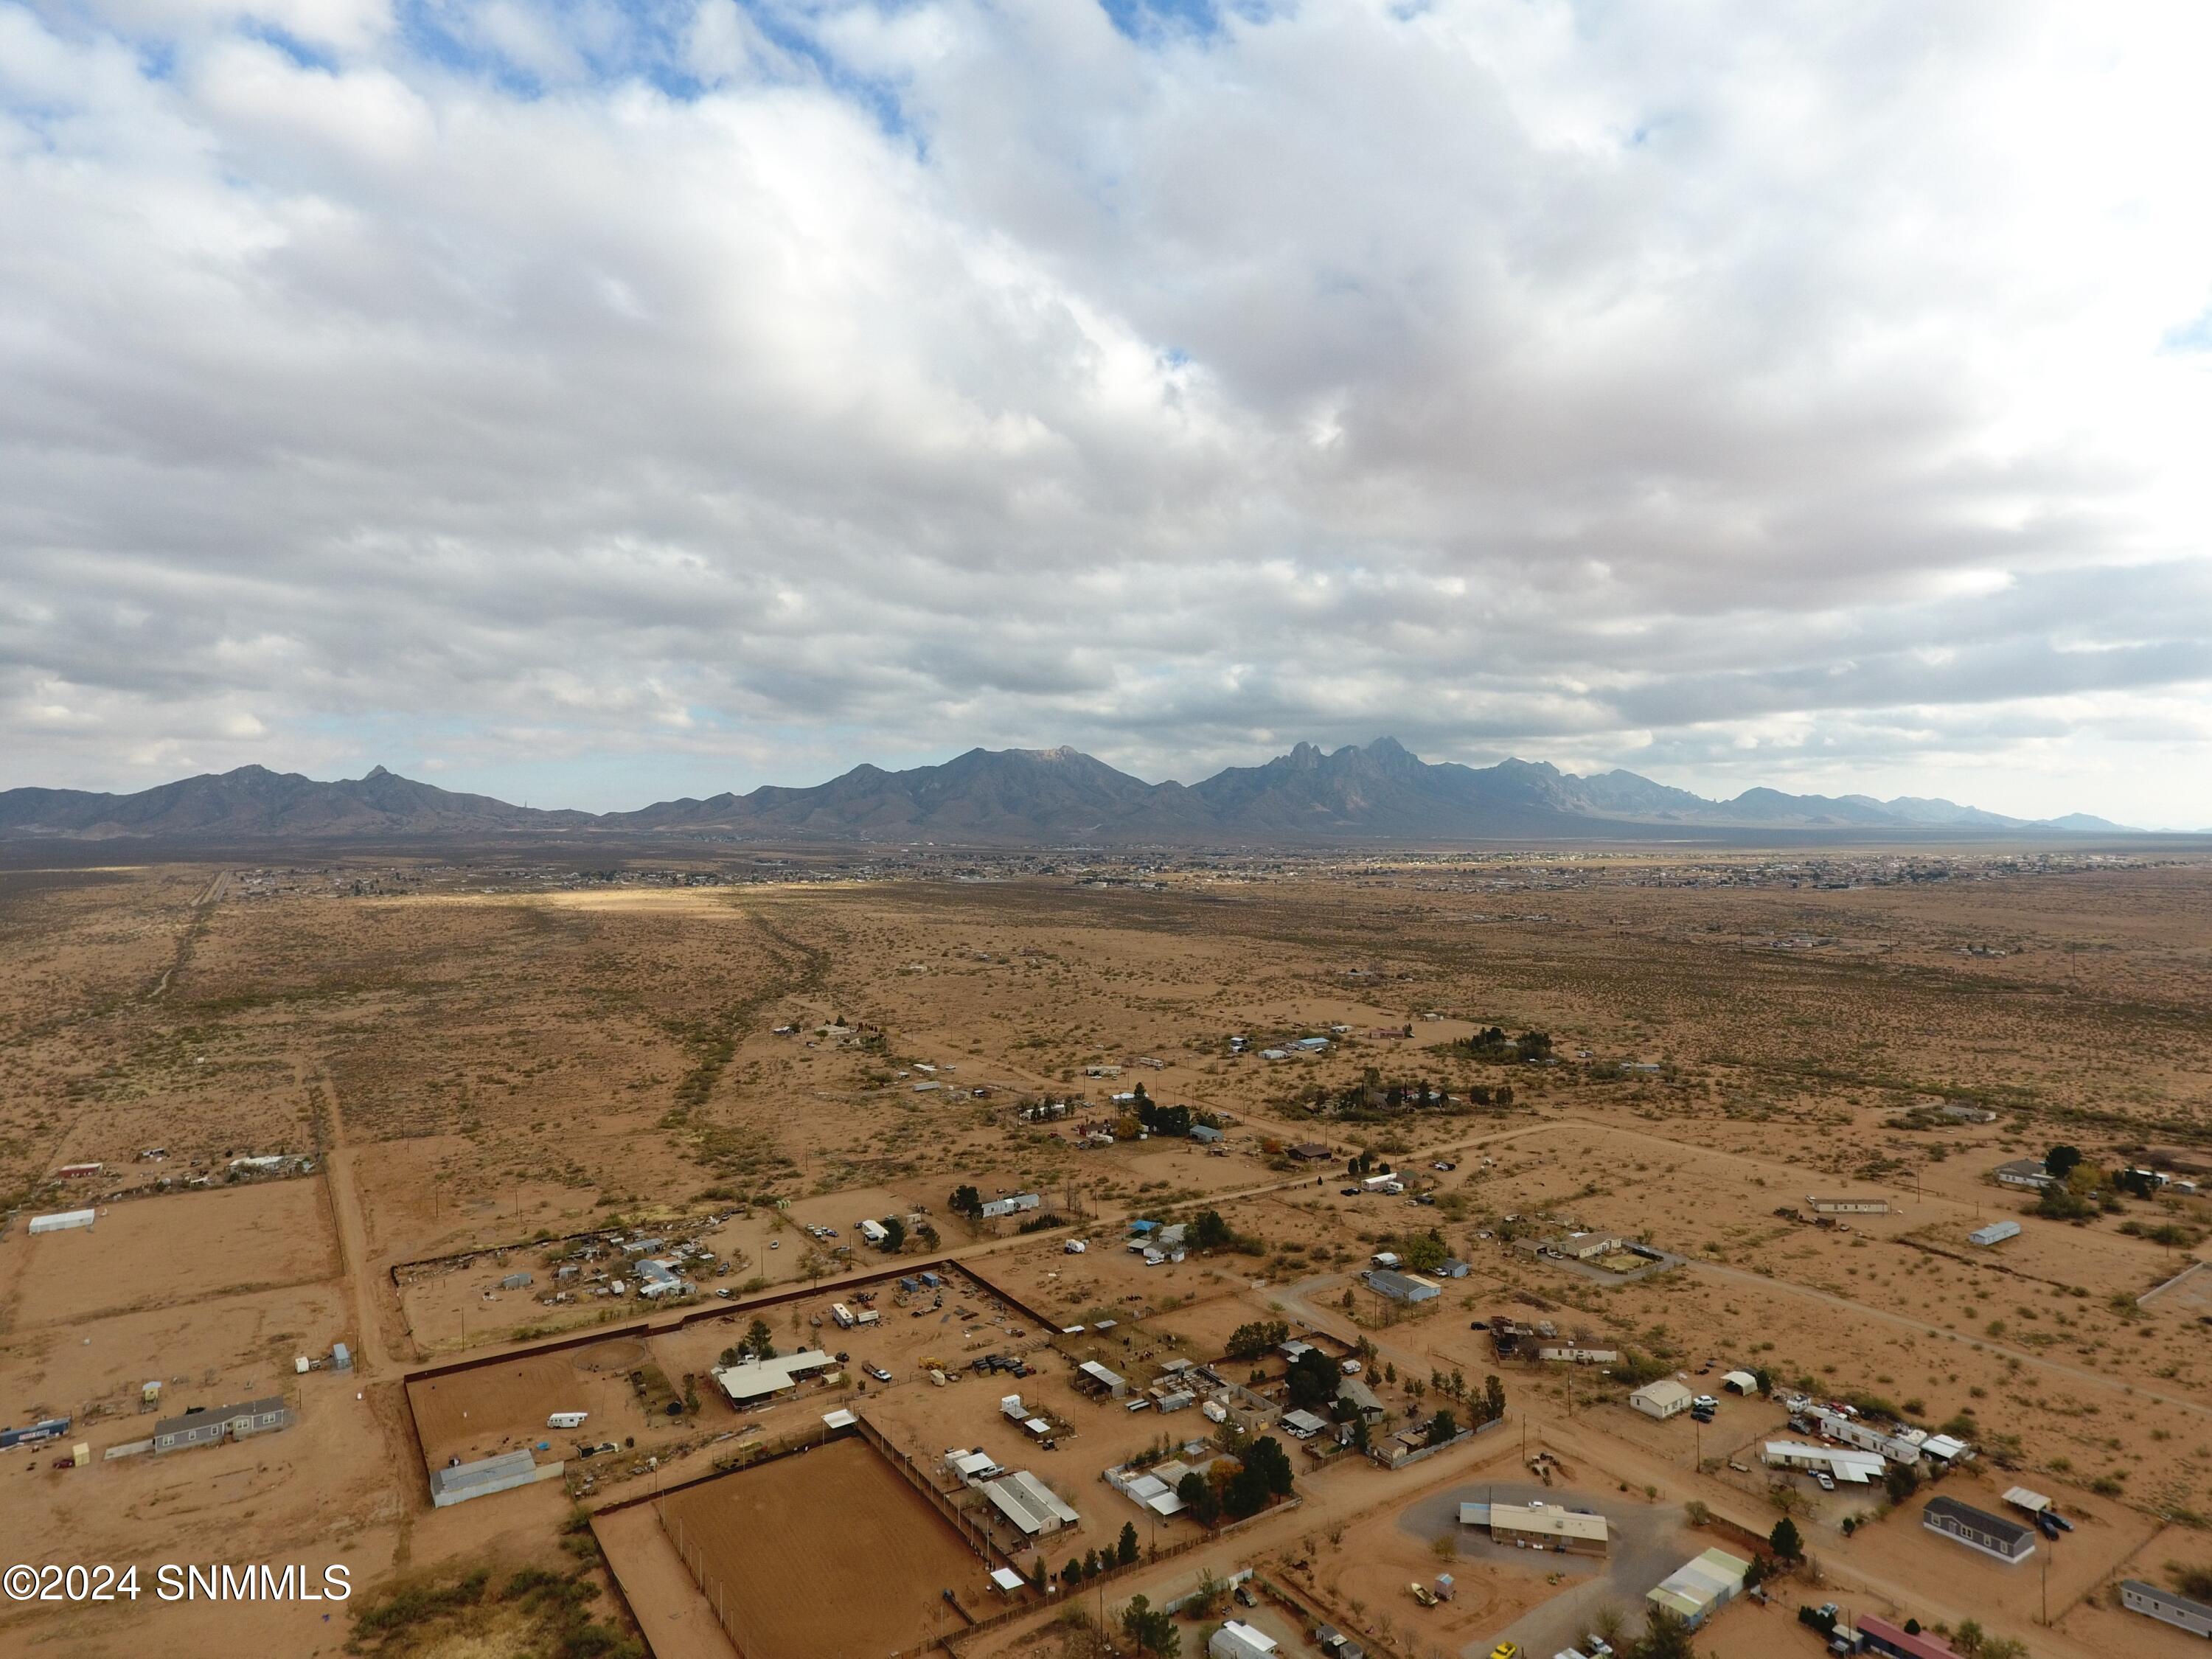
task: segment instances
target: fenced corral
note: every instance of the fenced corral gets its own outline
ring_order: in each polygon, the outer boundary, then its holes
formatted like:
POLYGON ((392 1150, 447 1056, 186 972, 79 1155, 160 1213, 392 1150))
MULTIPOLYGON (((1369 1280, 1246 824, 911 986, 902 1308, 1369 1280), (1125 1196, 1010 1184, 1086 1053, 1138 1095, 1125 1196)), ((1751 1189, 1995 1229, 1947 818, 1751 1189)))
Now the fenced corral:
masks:
POLYGON ((999 1565, 1013 1565, 1012 1557, 998 1541, 992 1529, 960 1508, 952 1497, 942 1492, 915 1462, 890 1442, 866 1418, 858 1418, 855 1424, 860 1436, 964 1537, 976 1552, 987 1572, 995 1560, 999 1565))
POLYGON ((881 1453, 865 1431, 842 1433, 738 1470, 703 1479, 648 1499, 665 1539, 742 1659, 804 1659, 830 1651, 880 1657, 915 1653, 969 1628, 989 1606, 990 1548, 949 1503, 929 1502, 927 1482, 915 1484, 916 1471, 881 1453))

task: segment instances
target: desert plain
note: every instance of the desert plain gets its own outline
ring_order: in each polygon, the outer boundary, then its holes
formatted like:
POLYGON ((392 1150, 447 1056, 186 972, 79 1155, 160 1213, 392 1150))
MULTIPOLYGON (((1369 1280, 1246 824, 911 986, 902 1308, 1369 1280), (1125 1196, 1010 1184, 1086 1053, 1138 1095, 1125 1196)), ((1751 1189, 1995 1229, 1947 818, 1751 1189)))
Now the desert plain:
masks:
POLYGON ((0 1426, 69 1425, 0 1456, 0 1563, 137 1565, 142 1595, 0 1605, 0 1653, 742 1656, 1131 1652, 1121 1611, 1192 1595, 1182 1650, 1234 1615, 1305 1656, 1325 1625, 1381 1656, 1482 1659, 1503 1639, 1546 1659, 1596 1630, 1639 1630, 1650 1586, 1708 1547, 1753 1553, 1787 1517, 1804 1547, 1692 1637, 1723 1659, 1822 1651, 1796 1609, 1822 1604, 2051 1656, 2188 1654, 2199 1640, 2118 1606, 2121 1580, 2176 1586, 2212 1569, 2212 859, 2120 847, 1054 854, 535 844, 88 865, 9 853, 0 902, 0 1426), (1144 1508, 1103 1474, 1236 1454, 1254 1419, 1158 1407, 1197 1366, 1269 1420, 1289 1383, 1273 1325, 1359 1369, 1376 1446, 1452 1412, 1455 1438, 1398 1468, 1326 1435, 1286 1445, 1295 1486, 1233 1527, 1144 1508), (1970 1443, 1959 1468, 1911 1490, 1825 1489, 1762 1458, 1790 1429, 1788 1394, 1970 1443), (1923 1528, 1931 1493, 2002 1514, 2017 1486, 2049 1496, 2075 1528, 2008 1565, 1923 1528), (1608 1518, 1607 1557, 1530 1554, 1458 1522, 1459 1504, 1543 1497, 1608 1518), (343 1566, 346 1599, 160 1600, 161 1564, 343 1566), (947 1461, 975 1451, 1048 1487, 1078 1518, 1041 1535, 1012 1526, 947 1461), (179 1413, 276 1397, 290 1425, 200 1448, 132 1449, 179 1413), (2064 1146, 2109 1176, 2063 1216, 1994 1171, 2064 1146), (825 1355, 794 1387, 733 1404, 714 1377, 745 1344, 825 1355), (432 1498, 441 1469, 518 1452, 544 1478, 442 1506, 432 1498), (1671 1377, 1720 1398, 1710 1424, 1631 1409, 1636 1382, 1671 1377), (1453 1264, 1409 1304, 1366 1277, 1381 1252, 1453 1264), (1610 1362, 1545 1362, 1493 1341, 1501 1317, 1610 1362), (1542 1248, 1577 1234, 1657 1252, 1614 1273, 1542 1248), (638 1259, 678 1262, 675 1292, 641 1297, 638 1259), (1143 1109, 1182 1107, 1218 1139, 1158 1129, 1143 1109), (1460 1439, 1495 1377, 1504 1413, 1460 1439), (92 1225, 32 1232, 32 1218, 88 1210, 92 1225), (1084 1389, 1084 1363, 1110 1370, 1127 1396, 1084 1389), (1757 1371, 1771 1395, 1723 1393, 1729 1370, 1757 1371), (860 1229, 896 1218, 893 1250, 860 1229))

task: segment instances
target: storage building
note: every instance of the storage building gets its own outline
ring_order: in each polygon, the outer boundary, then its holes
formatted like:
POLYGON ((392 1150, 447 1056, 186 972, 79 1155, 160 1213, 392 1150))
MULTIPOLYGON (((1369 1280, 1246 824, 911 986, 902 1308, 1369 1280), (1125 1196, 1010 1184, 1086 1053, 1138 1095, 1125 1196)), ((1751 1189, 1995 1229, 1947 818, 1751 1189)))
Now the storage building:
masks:
POLYGON ((2034 1553, 2034 1529, 1979 1510, 1945 1496, 1930 1498, 1923 1513, 1923 1527, 2008 1564, 2016 1564, 2034 1553))
POLYGON ((2200 1637, 2212 1638, 2212 1605, 2175 1594, 2142 1580, 2123 1580, 2119 1587, 2123 1607, 2178 1626, 2200 1637))
POLYGON ((879 1220, 864 1218, 859 1222, 858 1227, 865 1241, 872 1246, 879 1248, 887 1243, 889 1237, 888 1231, 879 1220))
POLYGON ((1271 1659, 1278 1651, 1278 1644, 1255 1627, 1234 1620, 1224 1622, 1210 1638, 1207 1649, 1208 1659, 1271 1659))
POLYGON ((1705 1551, 1647 1593, 1647 1600, 1653 1607, 1675 1613, 1693 1630, 1738 1594, 1750 1569, 1749 1561, 1717 1548, 1705 1551))
POLYGON ((432 1472, 430 1482, 433 1502, 435 1507, 448 1507, 460 1502, 548 1480, 559 1479, 565 1466, 558 1462, 538 1466, 528 1449, 518 1449, 470 1462, 456 1462, 432 1472))
POLYGON ((96 1210, 86 1208, 32 1217, 27 1224, 27 1232, 33 1235, 93 1226, 96 1219, 96 1210))
POLYGON ((1728 1392, 1746 1396, 1755 1395, 1760 1392, 1757 1376, 1752 1372, 1737 1370, 1727 1372, 1723 1378, 1723 1389, 1728 1392))
POLYGON ((1662 1379, 1640 1388, 1631 1394, 1628 1402, 1632 1407, 1656 1419, 1664 1420, 1689 1408, 1694 1398, 1690 1389, 1680 1382, 1670 1379, 1662 1379))

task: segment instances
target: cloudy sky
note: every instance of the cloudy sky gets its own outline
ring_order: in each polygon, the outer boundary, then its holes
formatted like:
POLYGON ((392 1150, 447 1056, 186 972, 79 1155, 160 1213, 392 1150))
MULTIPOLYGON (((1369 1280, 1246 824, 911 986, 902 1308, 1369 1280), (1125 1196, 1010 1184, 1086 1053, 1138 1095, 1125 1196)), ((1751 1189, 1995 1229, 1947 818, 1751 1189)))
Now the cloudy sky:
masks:
POLYGON ((334 777, 374 764, 541 804, 606 807, 1006 745, 1073 744, 1152 779, 1391 732, 1426 757, 1627 766, 1681 786, 1936 793, 2024 815, 2084 809, 2154 825, 2212 826, 2212 9, 2199 4, 1377 3, 1031 0, 0 0, 0 781, 123 789, 249 762, 334 777))

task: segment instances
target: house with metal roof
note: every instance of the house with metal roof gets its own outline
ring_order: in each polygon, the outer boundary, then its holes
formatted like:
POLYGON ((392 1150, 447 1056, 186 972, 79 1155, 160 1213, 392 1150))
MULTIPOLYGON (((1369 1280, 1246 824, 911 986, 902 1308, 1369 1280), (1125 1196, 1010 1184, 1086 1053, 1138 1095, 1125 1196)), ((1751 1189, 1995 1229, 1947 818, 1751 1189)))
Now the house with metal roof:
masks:
POLYGON ((711 1375, 732 1404, 742 1407, 796 1389, 804 1377, 833 1368, 836 1362, 826 1352, 803 1350, 789 1355, 761 1359, 748 1359, 733 1365, 715 1368, 711 1375))
POLYGON ((280 1397, 271 1396, 251 1401, 190 1412, 179 1417, 157 1420, 153 1437, 153 1449, 157 1454, 286 1429, 296 1423, 296 1416, 280 1397))
POLYGON ((1079 1514, 1032 1473, 1017 1470, 985 1484, 981 1489, 992 1504, 1028 1537, 1042 1536, 1079 1523, 1079 1514))
POLYGON ((1923 1514, 1923 1527, 2008 1564, 2016 1564, 2034 1553, 2034 1529, 1984 1511, 1941 1494, 1929 1499, 1923 1514))
POLYGON ((2141 1580, 2122 1580, 2119 1588, 2123 1607, 2179 1627, 2200 1637, 2212 1638, 2212 1605, 2185 1597, 2141 1580))
POLYGON ((1370 1288, 1388 1297, 1409 1304, 1417 1304, 1441 1296, 1441 1286, 1421 1275, 1402 1273, 1390 1268, 1376 1268, 1365 1273, 1364 1279, 1370 1288))

